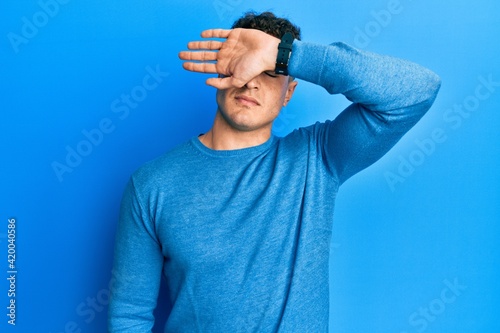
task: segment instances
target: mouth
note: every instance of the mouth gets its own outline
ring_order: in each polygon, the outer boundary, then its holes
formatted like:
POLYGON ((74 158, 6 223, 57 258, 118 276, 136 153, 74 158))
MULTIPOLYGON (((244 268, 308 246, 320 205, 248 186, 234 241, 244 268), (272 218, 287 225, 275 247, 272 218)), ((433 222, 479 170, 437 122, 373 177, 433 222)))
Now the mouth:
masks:
POLYGON ((245 95, 237 95, 235 98, 237 102, 243 105, 252 106, 257 106, 261 104, 257 101, 257 100, 252 97, 245 95))

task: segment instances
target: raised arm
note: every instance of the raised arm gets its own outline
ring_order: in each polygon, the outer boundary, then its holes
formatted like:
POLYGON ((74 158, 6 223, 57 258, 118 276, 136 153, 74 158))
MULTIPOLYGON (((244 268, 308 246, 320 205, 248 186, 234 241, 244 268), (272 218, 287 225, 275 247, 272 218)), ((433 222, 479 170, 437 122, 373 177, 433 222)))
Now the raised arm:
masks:
POLYGON ((289 69, 290 75, 322 86, 331 94, 343 94, 353 103, 334 119, 321 126, 311 126, 310 129, 317 131, 318 146, 322 148, 322 155, 326 164, 343 182, 357 172, 371 164, 381 157, 422 117, 432 104, 440 87, 440 78, 431 71, 412 62, 359 50, 342 43, 334 43, 330 45, 320 45, 296 41, 293 47, 289 69))

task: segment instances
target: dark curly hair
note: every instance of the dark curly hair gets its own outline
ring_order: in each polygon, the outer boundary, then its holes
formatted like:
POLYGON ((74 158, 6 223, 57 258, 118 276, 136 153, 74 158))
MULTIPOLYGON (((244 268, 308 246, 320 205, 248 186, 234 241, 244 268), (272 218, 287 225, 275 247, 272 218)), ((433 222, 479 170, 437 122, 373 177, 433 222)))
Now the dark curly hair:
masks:
POLYGON ((232 29, 237 28, 257 29, 275 37, 281 39, 286 32, 292 33, 294 39, 300 40, 300 28, 284 18, 280 18, 271 12, 264 12, 258 15, 254 10, 246 13, 232 24, 232 29))

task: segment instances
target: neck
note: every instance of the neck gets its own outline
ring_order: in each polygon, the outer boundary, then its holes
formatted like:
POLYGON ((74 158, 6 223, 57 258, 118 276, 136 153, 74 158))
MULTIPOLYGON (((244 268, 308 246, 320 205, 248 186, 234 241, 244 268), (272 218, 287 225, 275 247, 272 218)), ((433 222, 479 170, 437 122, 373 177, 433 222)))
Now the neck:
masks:
POLYGON ((203 144, 209 148, 216 150, 234 150, 257 146, 266 142, 271 137, 271 125, 257 129, 245 131, 237 129, 228 124, 221 114, 219 109, 216 114, 213 126, 208 132, 200 136, 199 139, 203 144))

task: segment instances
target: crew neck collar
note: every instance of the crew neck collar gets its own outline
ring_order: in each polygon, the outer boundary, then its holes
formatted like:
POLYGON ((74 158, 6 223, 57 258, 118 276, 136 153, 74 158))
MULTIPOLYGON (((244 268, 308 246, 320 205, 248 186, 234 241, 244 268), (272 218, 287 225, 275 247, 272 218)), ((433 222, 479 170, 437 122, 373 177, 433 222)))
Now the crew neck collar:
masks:
POLYGON ((191 142, 196 149, 204 154, 216 157, 240 156, 244 155, 253 154, 258 154, 266 150, 271 147, 276 140, 276 138, 272 133, 269 139, 260 145, 243 148, 231 150, 215 150, 208 147, 203 144, 200 140, 198 136, 192 137, 191 142))

